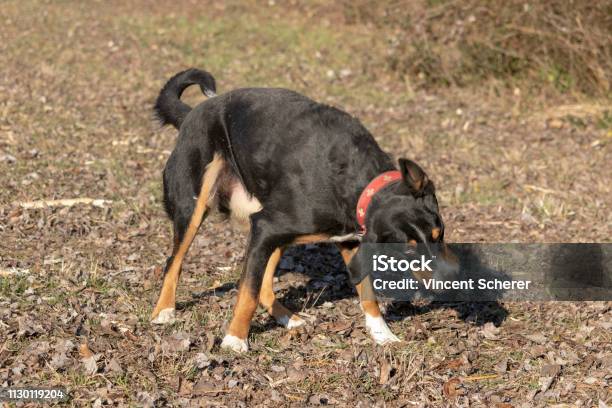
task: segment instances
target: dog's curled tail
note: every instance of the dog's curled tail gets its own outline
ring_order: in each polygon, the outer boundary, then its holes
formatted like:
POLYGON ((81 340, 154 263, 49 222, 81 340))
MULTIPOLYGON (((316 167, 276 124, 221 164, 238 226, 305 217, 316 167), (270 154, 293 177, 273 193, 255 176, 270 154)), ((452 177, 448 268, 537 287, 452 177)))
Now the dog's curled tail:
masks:
POLYGON ((198 69, 192 68, 175 74, 172 78, 170 78, 161 90, 154 107, 154 111, 156 116, 163 125, 170 124, 179 129, 183 121, 192 108, 180 100, 181 95, 186 88, 192 85, 199 85, 203 93, 209 97, 215 96, 216 88, 214 77, 210 73, 198 69))

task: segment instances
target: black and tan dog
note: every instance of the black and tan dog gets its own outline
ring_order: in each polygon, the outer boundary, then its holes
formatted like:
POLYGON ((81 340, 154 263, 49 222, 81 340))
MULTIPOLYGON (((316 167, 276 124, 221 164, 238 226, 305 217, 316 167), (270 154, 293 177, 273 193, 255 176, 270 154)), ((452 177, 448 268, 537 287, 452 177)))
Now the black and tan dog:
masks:
POLYGON ((290 328, 305 322, 276 300, 273 290, 273 277, 284 248, 290 245, 325 241, 337 243, 359 295, 369 331, 377 344, 399 341, 385 323, 373 293, 371 279, 363 274, 357 255, 360 242, 404 242, 408 244, 442 242, 444 233, 433 184, 418 165, 407 159, 399 159, 399 170, 359 121, 344 112, 288 90, 260 88, 238 89, 215 97, 215 81, 209 73, 194 68, 177 74, 166 83, 157 99, 155 110, 163 124, 170 124, 179 129, 178 141, 164 169, 164 198, 166 210, 174 225, 174 248, 167 264, 162 290, 152 316, 154 323, 165 323, 174 319, 176 289, 183 260, 200 225, 210 210, 218 210, 251 228, 238 295, 231 323, 221 346, 240 352, 248 350, 247 339, 251 320, 260 302, 279 323, 290 328), (180 97, 185 88, 195 84, 210 98, 193 108, 181 102, 180 97))

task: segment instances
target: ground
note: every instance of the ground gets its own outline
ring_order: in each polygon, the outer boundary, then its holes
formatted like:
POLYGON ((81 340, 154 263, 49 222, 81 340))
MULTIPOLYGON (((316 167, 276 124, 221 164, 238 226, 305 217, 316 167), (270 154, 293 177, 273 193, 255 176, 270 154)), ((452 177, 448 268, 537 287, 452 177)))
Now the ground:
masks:
MULTIPOLYGON (((337 252, 333 248, 312 246, 291 249, 278 268, 278 296, 310 321, 303 330, 287 332, 261 310, 253 323, 249 354, 238 356, 218 349, 230 315, 246 236, 223 224, 205 223, 189 253, 179 288, 178 322, 167 327, 152 326, 148 320, 160 286, 161 268, 171 248, 171 230, 161 202, 161 171, 176 138, 176 130, 159 128, 152 118, 152 102, 166 78, 191 65, 214 73, 220 92, 242 86, 284 86, 340 107, 359 118, 388 152, 419 161, 436 183, 449 242, 609 242, 611 230, 611 103, 572 95, 540 95, 492 81, 468 88, 420 89, 382 67, 386 37, 382 29, 347 24, 333 8, 248 1, 243 3, 120 1, 99 2, 7 0, 0 9, 0 175, 0 385, 62 386, 70 390, 72 406, 250 405, 295 404, 355 406, 605 406, 611 402, 611 302, 554 303, 392 304, 386 309, 391 328, 404 341, 399 345, 377 348, 365 334, 361 313, 337 252), (69 198, 105 199, 102 203, 24 210, 18 203, 69 198)), ((200 97, 191 89, 186 99, 194 102, 200 97)))

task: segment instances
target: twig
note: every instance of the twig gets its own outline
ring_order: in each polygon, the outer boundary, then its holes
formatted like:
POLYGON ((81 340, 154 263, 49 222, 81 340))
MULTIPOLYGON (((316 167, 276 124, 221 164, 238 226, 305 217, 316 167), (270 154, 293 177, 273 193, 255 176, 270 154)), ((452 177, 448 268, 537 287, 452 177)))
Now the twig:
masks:
POLYGON ((201 390, 203 391, 198 390, 197 393, 198 394, 202 394, 221 393, 227 393, 231 391, 230 389, 218 389, 216 390, 201 390))
POLYGON ((313 308, 317 305, 316 304, 323 293, 328 286, 329 285, 327 285, 323 287, 320 292, 316 299, 315 298, 314 302, 311 307, 313 308))
POLYGON ((560 191, 548 189, 533 185, 526 184, 524 185, 525 189, 542 192, 548 194, 554 194, 563 196, 567 195, 560 191))
POLYGON ((484 375, 477 375, 460 378, 464 382, 476 381, 494 379, 499 377, 499 375, 495 374, 486 374, 484 375))
POLYGON ((97 207, 104 207, 104 206, 112 203, 112 201, 103 199, 83 198, 76 198, 74 199, 44 200, 40 200, 28 202, 21 202, 17 204, 22 208, 27 209, 40 209, 48 207, 56 207, 60 206, 67 207, 71 207, 80 204, 91 205, 97 207))
POLYGON ((2 277, 17 276, 21 276, 26 275, 30 273, 31 272, 27 269, 9 268, 11 269, 0 269, 0 276, 2 277))

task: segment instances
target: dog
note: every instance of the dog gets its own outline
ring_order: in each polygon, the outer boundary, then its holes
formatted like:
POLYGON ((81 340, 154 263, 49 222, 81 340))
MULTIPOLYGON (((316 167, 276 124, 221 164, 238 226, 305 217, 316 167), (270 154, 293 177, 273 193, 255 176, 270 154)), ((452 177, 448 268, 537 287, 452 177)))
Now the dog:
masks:
POLYGON ((400 242, 408 245, 442 243, 444 239, 444 226, 439 210, 434 185, 420 166, 408 159, 399 159, 397 168, 390 156, 381 149, 369 132, 357 119, 336 108, 316 102, 291 90, 276 88, 244 88, 217 95, 215 81, 210 73, 193 68, 174 75, 163 87, 155 103, 154 112, 163 125, 171 125, 179 130, 178 139, 163 172, 164 208, 173 223, 174 246, 166 265, 162 289, 152 315, 152 322, 161 324, 173 321, 175 314, 175 294, 183 260, 202 222, 211 210, 216 210, 249 229, 249 237, 233 317, 220 347, 241 353, 247 351, 250 323, 258 305, 262 305, 277 322, 288 328, 300 327, 305 321, 276 300, 273 288, 273 277, 284 248, 292 245, 330 241, 337 245, 359 296, 367 328, 376 344, 385 344, 399 341, 386 324, 374 294, 371 278, 364 273, 363 261, 358 258, 360 243, 400 242), (192 108, 180 100, 184 89, 197 84, 208 99, 192 108))

